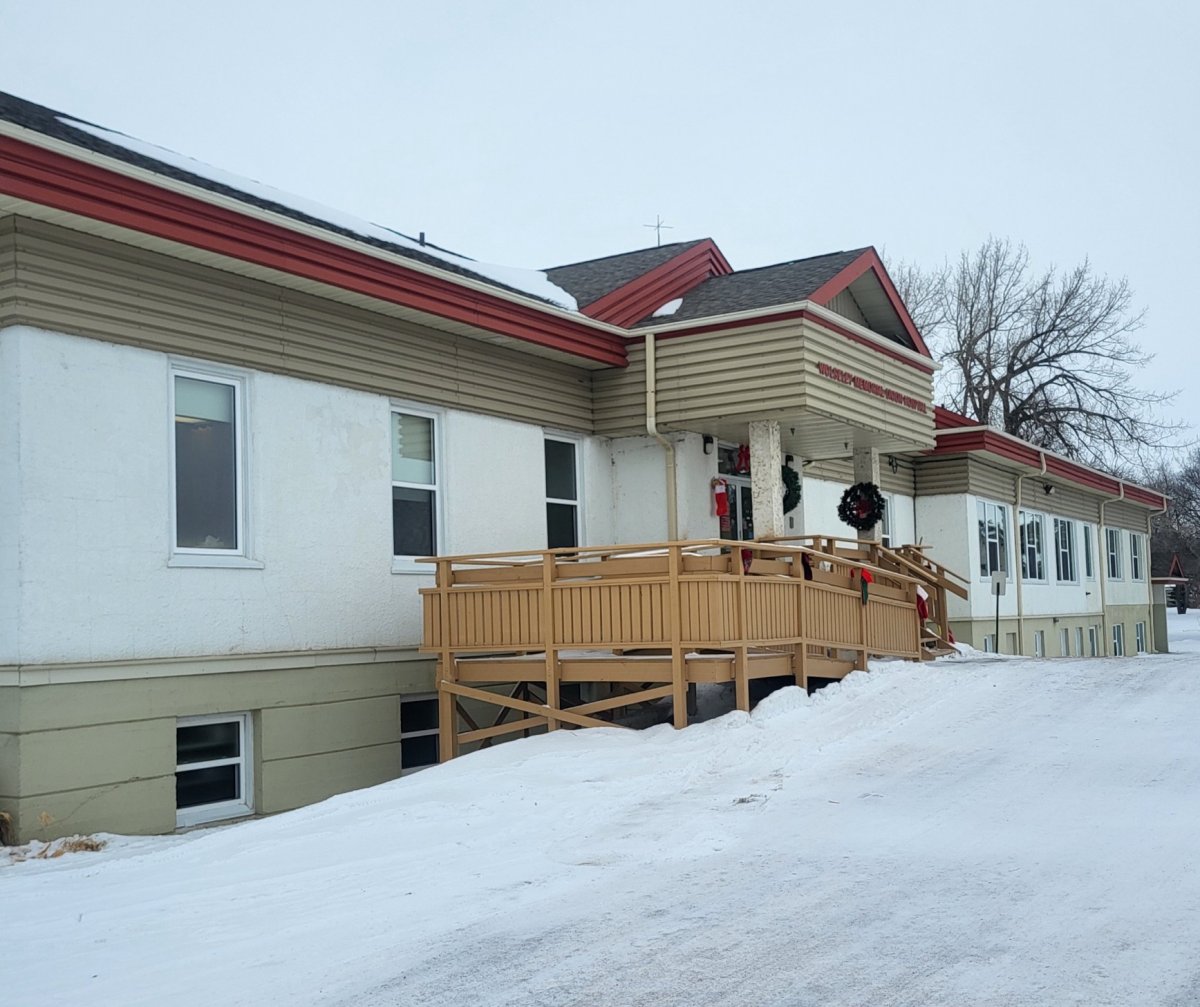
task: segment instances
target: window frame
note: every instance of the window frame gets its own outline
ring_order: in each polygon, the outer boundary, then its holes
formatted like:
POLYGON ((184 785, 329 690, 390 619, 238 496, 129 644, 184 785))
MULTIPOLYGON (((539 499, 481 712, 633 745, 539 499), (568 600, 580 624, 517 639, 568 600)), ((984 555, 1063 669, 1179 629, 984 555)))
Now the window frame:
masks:
POLYGON ((1071 656, 1071 635, 1070 628, 1062 627, 1059 633, 1060 656, 1068 657, 1071 656))
POLYGON ((1075 628, 1075 648, 1077 652, 1075 656, 1084 657, 1084 629, 1081 625, 1075 628))
POLYGON ((1085 580, 1094 581, 1096 576, 1096 568, 1093 545, 1093 526, 1089 523, 1083 522, 1083 531, 1084 553, 1085 557, 1084 564, 1084 570, 1085 580))
POLYGON ((1040 658, 1046 658, 1045 635, 1045 630, 1036 630, 1033 634, 1034 656, 1040 658))
POLYGON ((992 574, 997 570, 1002 570, 1008 577, 1010 569, 1008 562, 1008 551, 1010 536, 1010 528, 1007 520, 1008 505, 977 497, 977 518, 979 530, 983 534, 977 536, 980 549, 979 566, 980 572, 979 579, 984 582, 990 581, 992 574), (1000 519, 996 526, 1003 525, 1003 540, 1001 544, 999 532, 996 539, 998 566, 993 569, 990 563, 989 546, 992 540, 985 532, 988 525, 989 508, 993 509, 996 516, 1000 519))
POLYGON ((426 693, 403 694, 399 697, 398 722, 398 739, 399 743, 398 754, 400 765, 399 776, 407 776, 431 768, 441 762, 440 740, 440 731, 436 715, 434 727, 410 731, 404 731, 404 705, 420 702, 433 702, 437 713, 438 693, 426 693), (437 757, 434 762, 410 767, 405 766, 403 757, 404 741, 424 737, 435 737, 437 757))
POLYGON ((1142 542, 1142 534, 1131 531, 1129 535, 1130 553, 1130 577, 1133 582, 1144 582, 1145 577, 1142 542))
POLYGON ((1121 538, 1120 529, 1112 528, 1105 528, 1106 551, 1105 556, 1107 580, 1112 581, 1123 581, 1123 552, 1121 546, 1121 538))
POLYGON ((252 541, 252 526, 249 503, 248 475, 250 470, 250 441, 247 435, 247 401, 250 389, 250 374, 245 370, 168 357, 168 497, 169 501, 167 566, 172 567, 262 569, 265 564, 253 558, 252 541), (178 494, 176 432, 176 378, 182 378, 232 387, 234 391, 235 500, 237 549, 208 549, 200 547, 182 547, 178 545, 178 494))
POLYGON ((1124 625, 1120 621, 1112 624, 1112 643, 1113 647, 1112 656, 1117 657, 1125 657, 1125 644, 1124 625))
MULTIPOLYGON (((394 400, 389 403, 387 439, 389 491, 395 488, 402 488, 433 491, 434 554, 442 554, 444 550, 444 492, 445 474, 443 460, 445 456, 443 436, 444 411, 403 401, 394 400), (430 420, 432 424, 433 466, 434 484, 421 484, 393 479, 391 465, 394 451, 393 440, 395 415, 407 415, 430 420)), ((396 574, 420 574, 431 576, 435 573, 433 566, 428 564, 418 564, 416 555, 398 555, 393 552, 391 556, 391 573, 396 574)), ((394 542, 395 533, 391 508, 389 506, 389 538, 394 542)))
POLYGON ((1047 583, 1046 556, 1045 515, 1040 512, 1022 509, 1018 510, 1019 542, 1021 553, 1021 569, 1023 581, 1033 583, 1047 583), (1039 568, 1037 573, 1029 573, 1030 544, 1026 532, 1027 526, 1037 527, 1037 541, 1033 546, 1035 559, 1039 568))
POLYGON ((1056 579, 1058 583, 1079 584, 1078 567, 1076 560, 1075 529, 1075 521, 1067 518, 1053 517, 1055 552, 1055 565, 1056 579), (1069 576, 1063 576, 1062 566, 1064 557, 1067 561, 1069 576), (1065 529, 1066 546, 1065 550, 1060 537, 1060 528, 1065 529))
POLYGON ((893 494, 889 493, 880 493, 884 501, 884 507, 882 516, 880 522, 880 537, 879 541, 880 545, 887 548, 891 548, 892 539, 891 518, 890 516, 893 509, 893 494))
POLYGON ((177 747, 175 774, 220 766, 236 764, 240 766, 242 799, 223 801, 183 808, 176 807, 176 828, 186 828, 197 825, 254 815, 254 791, 253 722, 249 712, 176 717, 176 728, 206 724, 239 722, 239 755, 235 758, 218 759, 199 763, 179 764, 177 747))
POLYGON ((1100 656, 1099 645, 1100 640, 1098 628, 1094 625, 1087 626, 1088 632, 1089 656, 1094 657, 1100 656))
POLYGON ((1145 621, 1140 621, 1135 624, 1135 654, 1147 653, 1147 627, 1145 621))
POLYGON ((551 548, 549 544, 549 517, 548 508, 550 504, 573 506, 575 510, 576 549, 586 545, 585 522, 583 464, 583 438, 565 433, 543 430, 543 468, 544 502, 547 509, 546 520, 547 548, 551 548), (548 440, 573 445, 576 500, 550 497, 545 485, 548 474, 545 468, 545 444, 548 440))

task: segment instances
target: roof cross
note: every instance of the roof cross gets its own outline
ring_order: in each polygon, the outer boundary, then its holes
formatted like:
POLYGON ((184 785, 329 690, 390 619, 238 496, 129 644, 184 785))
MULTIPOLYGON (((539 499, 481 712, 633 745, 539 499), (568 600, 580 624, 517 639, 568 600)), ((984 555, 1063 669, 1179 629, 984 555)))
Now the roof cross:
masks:
POLYGON ((673 229, 673 225, 668 225, 663 222, 660 215, 656 214, 656 223, 641 225, 644 227, 656 229, 656 245, 661 247, 661 231, 664 229, 673 229))

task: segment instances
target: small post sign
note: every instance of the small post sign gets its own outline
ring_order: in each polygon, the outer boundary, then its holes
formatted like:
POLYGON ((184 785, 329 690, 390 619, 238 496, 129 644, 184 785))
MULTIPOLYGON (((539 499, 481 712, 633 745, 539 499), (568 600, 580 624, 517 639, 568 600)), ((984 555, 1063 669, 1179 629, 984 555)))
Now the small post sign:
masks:
POLYGON ((1005 594, 1007 582, 1007 572, 1001 569, 993 572, 991 576, 992 592, 996 598, 995 621, 995 652, 1000 653, 999 619, 1000 615, 1000 597, 1005 594))

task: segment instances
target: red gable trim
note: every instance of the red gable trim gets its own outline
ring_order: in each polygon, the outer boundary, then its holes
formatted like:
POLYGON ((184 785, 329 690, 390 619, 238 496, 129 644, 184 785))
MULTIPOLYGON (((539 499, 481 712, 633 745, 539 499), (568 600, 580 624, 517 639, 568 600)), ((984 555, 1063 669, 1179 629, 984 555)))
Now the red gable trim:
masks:
POLYGON ((0 136, 0 193, 324 283, 608 365, 623 366, 627 363, 624 342, 618 335, 597 331, 585 322, 560 317, 394 263, 136 179, 74 158, 8 137, 0 136))
MULTIPOLYGON (((960 432, 951 429, 937 434, 937 445, 929 455, 936 455, 982 451, 1040 470, 1042 453, 1039 449, 1001 432, 989 429, 964 430, 960 432)), ((1069 460, 1046 454, 1046 473, 1113 497, 1120 497, 1122 484, 1121 480, 1069 460)), ((1160 509, 1167 506, 1166 498, 1157 492, 1124 482, 1124 500, 1160 509)))
POLYGON ((626 327, 642 319, 664 304, 680 296, 710 277, 732 273, 731 267, 712 239, 706 239, 582 308, 585 314, 598 320, 626 327))
MULTIPOLYGON (((924 373, 932 374, 934 370, 932 362, 928 364, 915 360, 910 356, 869 339, 858 333, 803 308, 795 309, 731 321, 702 324, 655 334, 657 341, 727 330, 732 331, 754 325, 769 324, 782 321, 807 321, 836 333, 875 352, 893 359, 924 373)), ((636 330, 631 335, 629 342, 634 345, 645 340, 636 330)))
POLYGON ((940 430, 959 427, 980 426, 986 425, 963 414, 948 409, 942 406, 935 406, 934 410, 935 420, 935 429, 940 430))
POLYGON ((874 249, 870 248, 814 292, 808 299, 825 307, 830 300, 869 270, 874 271, 888 299, 901 321, 902 325, 918 352, 927 357, 932 356, 887 273, 882 261, 874 249))

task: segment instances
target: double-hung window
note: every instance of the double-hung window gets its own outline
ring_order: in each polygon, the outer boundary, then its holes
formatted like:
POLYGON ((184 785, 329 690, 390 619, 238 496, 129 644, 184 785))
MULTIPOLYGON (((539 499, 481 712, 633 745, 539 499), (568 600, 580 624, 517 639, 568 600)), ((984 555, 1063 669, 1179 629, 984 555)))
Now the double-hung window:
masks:
POLYGON ((1007 561, 1007 508, 1003 505, 980 500, 978 504, 978 529, 981 579, 989 579, 994 572, 1008 570, 1007 561))
POLYGON ((393 557, 402 561, 437 554, 439 545, 439 500, 437 426, 437 416, 393 408, 391 415, 391 460, 393 557))
POLYGON ((1144 579, 1142 538, 1141 534, 1130 532, 1130 537, 1131 580, 1140 581, 1144 579))
POLYGON ((178 718, 176 732, 176 793, 177 825, 182 827, 250 814, 253 810, 252 760, 250 756, 250 722, 248 713, 178 718))
POLYGON ((1044 528, 1042 515, 1021 510, 1020 515, 1020 537, 1022 561, 1022 575, 1025 579, 1033 581, 1045 581, 1044 546, 1044 528))
POLYGON ((1124 635, 1124 626, 1120 623, 1115 623, 1112 628, 1113 656, 1121 657, 1125 656, 1124 635))
POLYGON ((1147 634, 1145 622, 1139 622, 1135 624, 1135 633, 1136 651, 1139 653, 1145 653, 1147 649, 1147 634))
POLYGON ((1084 523, 1083 528, 1084 560, 1085 577, 1089 580, 1095 579, 1094 556, 1094 552, 1092 526, 1084 523))
POLYGON ((247 545, 245 435, 244 425, 246 376, 232 371, 176 366, 170 372, 170 400, 172 416, 171 460, 172 468, 171 493, 171 565, 259 565, 249 562, 247 545))
POLYGON ((1059 582, 1073 583, 1077 581, 1077 573, 1075 557, 1074 522, 1064 519, 1054 518, 1054 530, 1056 561, 1056 575, 1059 582))
POLYGON ((1121 536, 1119 529, 1105 529, 1106 535, 1107 557, 1107 575, 1110 580, 1122 580, 1122 566, 1121 536))
POLYGON ((578 443, 573 440, 557 437, 546 437, 544 443, 547 538, 548 549, 579 546, 581 537, 580 504, 578 461, 578 443))

